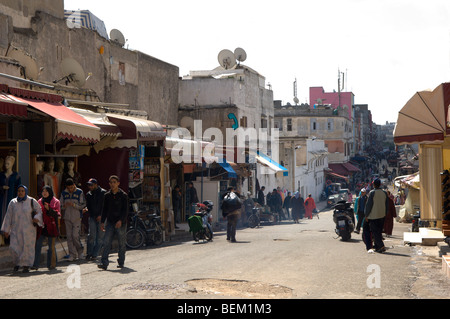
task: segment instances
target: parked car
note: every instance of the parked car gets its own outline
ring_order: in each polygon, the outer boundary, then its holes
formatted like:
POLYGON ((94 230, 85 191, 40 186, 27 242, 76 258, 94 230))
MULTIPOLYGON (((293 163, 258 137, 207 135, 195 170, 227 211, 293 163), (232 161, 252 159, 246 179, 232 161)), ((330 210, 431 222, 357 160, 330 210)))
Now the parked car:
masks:
POLYGON ((331 196, 330 194, 327 200, 327 207, 330 208, 335 206, 340 200, 341 196, 338 194, 332 194, 331 196))
POLYGON ((348 194, 350 193, 349 189, 340 189, 338 194, 340 197, 341 202, 343 200, 345 200, 347 203, 348 199, 348 194))

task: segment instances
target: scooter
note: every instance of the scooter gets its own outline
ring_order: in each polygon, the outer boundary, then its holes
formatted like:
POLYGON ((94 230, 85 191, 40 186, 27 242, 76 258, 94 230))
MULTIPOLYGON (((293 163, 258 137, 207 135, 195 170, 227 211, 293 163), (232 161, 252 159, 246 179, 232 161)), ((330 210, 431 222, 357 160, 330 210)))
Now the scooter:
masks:
POLYGON ((354 224, 352 220, 353 212, 352 206, 351 208, 352 203, 348 203, 345 201, 339 201, 334 207, 333 219, 336 225, 335 233, 344 241, 347 241, 351 239, 351 234, 354 230, 354 224))
POLYGON ((190 230, 193 234, 193 238, 197 243, 201 240, 212 241, 213 237, 213 232, 211 224, 212 224, 212 217, 211 212, 213 208, 213 201, 205 201, 205 202, 197 204, 197 211, 188 220, 190 230))
POLYGON ((145 220, 139 216, 139 213, 136 213, 130 217, 130 220, 126 234, 126 246, 131 249, 138 249, 145 244, 156 245, 161 245, 163 241, 163 233, 164 229, 161 221, 161 217, 155 214, 146 214, 145 220))

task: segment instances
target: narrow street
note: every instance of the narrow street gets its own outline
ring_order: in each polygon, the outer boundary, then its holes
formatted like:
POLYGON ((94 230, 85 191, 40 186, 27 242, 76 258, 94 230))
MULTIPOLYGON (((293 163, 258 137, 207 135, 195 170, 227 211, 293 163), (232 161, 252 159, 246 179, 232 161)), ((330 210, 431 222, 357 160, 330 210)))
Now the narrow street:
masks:
POLYGON ((12 274, 10 269, 0 272, 0 298, 47 298, 51 295, 59 299, 111 298, 212 299, 234 298, 257 299, 392 299, 450 298, 450 283, 441 272, 440 258, 435 257, 437 247, 403 246, 403 234, 411 224, 395 224, 393 237, 384 240, 388 251, 383 254, 367 254, 360 235, 354 234, 351 241, 345 243, 336 238, 331 210, 320 213, 320 219, 302 220, 299 225, 285 220, 279 225, 267 225, 254 229, 239 229, 237 233, 237 243, 226 242, 224 231, 217 232, 214 241, 209 243, 181 242, 164 243, 161 247, 127 251, 125 269, 116 268, 116 253, 110 257, 111 263, 107 271, 99 270, 94 262, 80 262, 73 265, 63 261, 55 272, 51 272, 44 268, 28 274, 12 274))

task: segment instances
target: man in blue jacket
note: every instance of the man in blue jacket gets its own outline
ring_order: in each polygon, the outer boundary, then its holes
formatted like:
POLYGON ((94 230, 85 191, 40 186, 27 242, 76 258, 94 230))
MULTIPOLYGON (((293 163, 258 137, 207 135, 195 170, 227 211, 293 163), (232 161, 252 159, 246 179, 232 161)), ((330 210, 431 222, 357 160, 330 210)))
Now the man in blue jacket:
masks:
POLYGON ((66 181, 66 189, 61 193, 60 202, 61 208, 63 211, 63 217, 65 222, 66 230, 67 242, 69 250, 69 261, 83 258, 83 248, 80 239, 80 231, 82 214, 82 210, 85 208, 86 202, 84 194, 81 189, 77 188, 73 180, 69 178, 66 181))

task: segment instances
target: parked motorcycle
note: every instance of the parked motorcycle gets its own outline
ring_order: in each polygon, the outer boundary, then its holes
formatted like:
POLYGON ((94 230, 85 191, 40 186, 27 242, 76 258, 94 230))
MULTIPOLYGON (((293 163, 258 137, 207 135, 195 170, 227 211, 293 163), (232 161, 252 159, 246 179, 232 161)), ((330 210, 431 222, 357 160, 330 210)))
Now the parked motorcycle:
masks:
POLYGON ((143 246, 144 244, 149 245, 161 245, 163 241, 163 227, 161 221, 161 217, 155 214, 146 214, 145 220, 140 217, 139 213, 135 213, 135 214, 131 216, 126 235, 126 246, 131 249, 137 249, 143 246))
POLYGON ((211 224, 212 224, 212 217, 211 212, 213 208, 213 201, 205 201, 205 202, 197 204, 197 211, 188 220, 190 230, 193 234, 193 239, 197 242, 202 239, 208 241, 212 241, 213 237, 213 232, 211 224))
POLYGON ((351 207, 352 203, 348 203, 345 201, 340 201, 334 207, 333 219, 336 225, 336 230, 335 228, 336 233, 343 241, 347 241, 351 239, 351 234, 354 230, 354 223, 352 219, 353 214, 353 208, 351 207))

